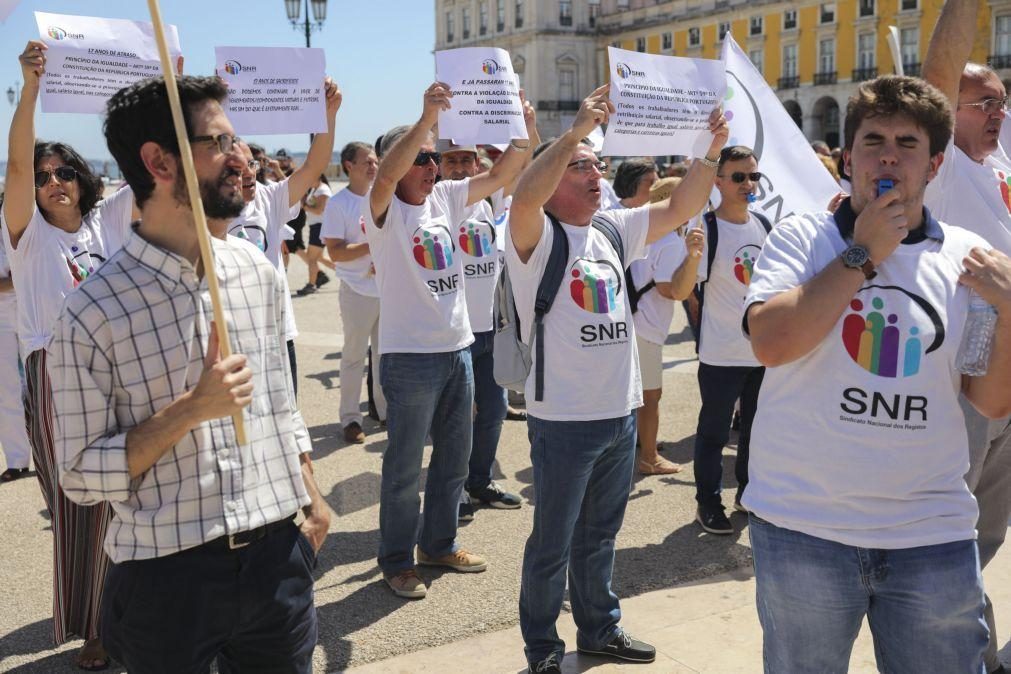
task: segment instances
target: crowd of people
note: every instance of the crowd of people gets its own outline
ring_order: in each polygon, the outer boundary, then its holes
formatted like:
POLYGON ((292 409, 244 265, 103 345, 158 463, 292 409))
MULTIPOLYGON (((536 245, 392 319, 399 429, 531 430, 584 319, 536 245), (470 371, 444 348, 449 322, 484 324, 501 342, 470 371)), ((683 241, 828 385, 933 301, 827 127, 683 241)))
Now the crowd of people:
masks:
POLYGON ((754 200, 763 178, 760 155, 733 144, 721 109, 711 111, 706 154, 663 168, 651 158, 625 159, 613 178, 587 138, 615 112, 605 84, 582 101, 570 130, 542 143, 533 106, 522 102, 528 138, 498 149, 436 139, 439 113, 452 107, 453 91, 438 81, 425 90, 420 119, 340 150, 347 187, 334 193, 326 178, 343 94, 329 78, 325 84, 328 131, 316 135, 302 165, 238 138, 222 106, 228 88, 215 77, 179 76, 178 86, 212 246, 214 270, 204 267, 163 78, 142 79, 108 101, 104 135, 126 183, 111 196, 72 146, 36 139, 34 117, 47 46, 30 40, 20 58, 25 85, 12 122, 2 218, 3 248, 0 420, 7 481, 23 477, 32 459, 53 527, 54 642, 85 638, 76 664, 85 671, 107 668, 112 657, 134 672, 242 671, 309 672, 317 636, 312 573, 332 517, 314 479, 311 441, 298 406, 293 301, 337 277, 343 337, 338 418, 348 443, 365 443, 361 389, 387 432, 380 489, 378 566, 391 593, 417 601, 430 591, 420 566, 479 574, 493 562, 460 544, 457 525, 475 516, 475 504, 514 510, 523 503, 492 478, 508 397, 504 383, 521 380, 533 471, 533 526, 524 549, 518 616, 531 673, 560 672, 565 646, 555 627, 567 591, 582 654, 651 663, 656 649, 625 631, 611 581, 615 549, 634 474, 670 474, 683 469, 657 453, 664 349, 677 303, 682 302, 697 342, 701 402, 694 448, 696 520, 708 535, 730 534, 727 505, 748 515, 766 672, 844 672, 861 621, 868 619, 881 672, 1002 672, 996 626, 980 573, 1004 541, 1011 507, 1011 204, 1006 198, 1011 146, 1002 140, 1008 93, 993 69, 968 62, 978 2, 946 3, 919 78, 885 76, 859 85, 848 105, 841 154, 817 146, 846 188, 825 209, 770 221, 754 200), (960 373, 958 349, 980 302, 997 312, 986 372, 960 373), (722 457, 733 425, 737 427, 736 494, 724 501, 722 457), (285 271, 292 252, 308 265, 307 285, 292 294, 285 271), (225 327, 213 322, 212 284, 224 303, 225 327), (432 445, 422 503, 418 486, 427 442, 432 445), (242 416, 247 441, 239 443, 234 415, 242 416), (16 368, 23 363, 24 409, 16 368))

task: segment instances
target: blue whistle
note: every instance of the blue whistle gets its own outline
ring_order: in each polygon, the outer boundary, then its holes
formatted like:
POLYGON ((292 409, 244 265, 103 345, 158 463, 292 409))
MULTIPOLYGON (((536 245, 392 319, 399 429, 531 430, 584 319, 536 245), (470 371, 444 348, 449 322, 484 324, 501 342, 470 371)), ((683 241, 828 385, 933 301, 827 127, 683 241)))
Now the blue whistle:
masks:
POLYGON ((757 202, 757 196, 753 193, 749 193, 747 196, 747 202, 749 203, 753 203, 757 202))
POLYGON ((894 182, 890 179, 880 179, 878 182, 878 190, 877 194, 879 197, 881 196, 894 187, 894 182))

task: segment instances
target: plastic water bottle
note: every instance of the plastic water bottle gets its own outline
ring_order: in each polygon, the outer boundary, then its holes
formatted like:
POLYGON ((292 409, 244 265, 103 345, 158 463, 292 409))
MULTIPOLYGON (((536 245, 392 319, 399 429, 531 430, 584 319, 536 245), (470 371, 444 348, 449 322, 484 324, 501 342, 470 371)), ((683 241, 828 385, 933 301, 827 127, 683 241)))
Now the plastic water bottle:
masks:
POLYGON ((969 306, 963 336, 956 359, 956 366, 959 372, 971 376, 982 376, 986 374, 992 350, 997 319, 997 311, 974 291, 970 291, 969 306))

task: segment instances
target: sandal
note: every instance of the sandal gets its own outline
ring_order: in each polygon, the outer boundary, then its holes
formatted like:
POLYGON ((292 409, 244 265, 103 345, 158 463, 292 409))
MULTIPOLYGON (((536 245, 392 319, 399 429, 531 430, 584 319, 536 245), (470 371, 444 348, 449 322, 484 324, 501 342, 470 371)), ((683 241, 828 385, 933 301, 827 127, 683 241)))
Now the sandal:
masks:
POLYGON ((650 462, 640 459, 637 460, 637 467, 640 474, 645 475, 665 475, 679 473, 684 468, 680 465, 658 456, 654 462, 650 462))
POLYGON ((30 468, 25 467, 23 468, 8 468, 0 474, 0 482, 10 482, 26 476, 30 468))
POLYGON ((87 640, 78 653, 75 659, 75 663, 78 668, 85 671, 102 671, 107 670, 110 666, 110 659, 99 639, 95 639, 87 640))

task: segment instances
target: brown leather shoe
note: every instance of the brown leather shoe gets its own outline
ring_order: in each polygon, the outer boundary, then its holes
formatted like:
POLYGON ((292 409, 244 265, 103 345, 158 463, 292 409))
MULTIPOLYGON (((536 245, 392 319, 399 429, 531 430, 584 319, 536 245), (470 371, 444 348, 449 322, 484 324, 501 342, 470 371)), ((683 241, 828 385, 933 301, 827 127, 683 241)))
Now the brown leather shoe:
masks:
POLYGON ((384 576, 384 580, 395 594, 399 597, 413 599, 420 599, 425 597, 427 593, 427 588, 424 582, 418 575, 414 568, 410 568, 393 575, 388 575, 384 576))
POLYGON ((485 571, 487 567, 487 563, 485 559, 475 554, 469 552, 463 549, 442 557, 434 558, 430 557, 419 549, 417 556, 419 565, 445 567, 450 568, 458 572, 467 573, 480 572, 485 571))
POLYGON ((358 422, 352 422, 343 429, 344 438, 347 443, 365 444, 365 435, 362 428, 358 422))

